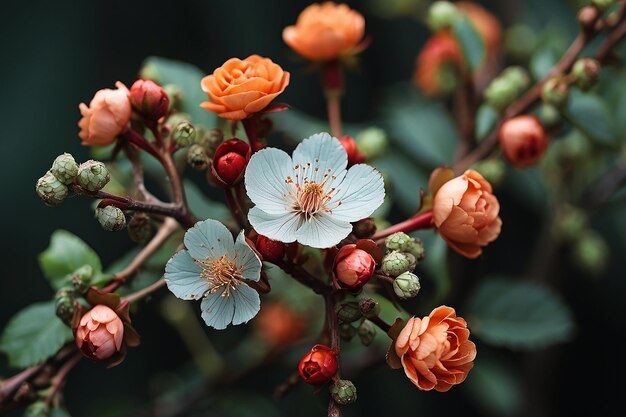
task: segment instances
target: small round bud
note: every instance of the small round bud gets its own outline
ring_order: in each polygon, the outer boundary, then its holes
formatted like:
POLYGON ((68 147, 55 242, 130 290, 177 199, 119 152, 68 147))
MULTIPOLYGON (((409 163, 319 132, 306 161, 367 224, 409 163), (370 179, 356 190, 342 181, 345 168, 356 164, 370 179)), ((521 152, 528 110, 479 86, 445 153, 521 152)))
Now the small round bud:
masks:
POLYGON ((591 0, 591 4, 596 7, 599 11, 605 11, 615 3, 615 0, 591 0))
POLYGON ((186 147, 194 143, 196 139, 196 130, 193 124, 186 120, 183 120, 176 125, 172 131, 171 136, 174 141, 178 146, 182 147, 186 147))
POLYGON ((189 149, 186 156, 188 165, 190 165, 194 170, 201 171, 207 169, 210 161, 210 159, 205 149, 201 145, 193 144, 189 149))
POLYGON ((218 158, 216 170, 221 179, 228 184, 233 184, 238 177, 242 174, 245 169, 246 163, 245 157, 235 152, 230 152, 218 158))
POLYGON ((336 373, 338 368, 338 363, 336 353, 331 349, 325 345, 317 344, 300 359, 298 370, 300 375, 305 382, 316 385, 325 383, 331 380, 336 373))
POLYGON ((78 348, 85 357, 95 360, 104 360, 108 359, 121 350, 124 333, 124 326, 117 313, 110 308, 104 305, 96 305, 82 317, 75 332, 75 341, 78 348))
POLYGON ((362 239, 366 239, 371 237, 377 231, 376 222, 371 218, 366 218, 360 220, 354 224, 352 232, 357 238, 362 239))
POLYGON ((381 308, 378 302, 372 298, 362 298, 364 299, 359 300, 359 308, 362 315, 366 318, 371 318, 376 317, 380 314, 381 308))
POLYGON ((364 154, 367 159, 372 160, 378 158, 384 154, 388 148, 389 142, 386 132, 380 128, 374 127, 370 127, 359 133, 356 139, 359 150, 364 154))
POLYGON ((553 77, 545 82, 542 88, 541 96, 544 103, 552 105, 557 108, 561 108, 566 105, 569 97, 569 87, 565 79, 561 77, 553 77))
POLYGON ((350 323, 358 320, 362 317, 361 314, 360 308, 358 303, 353 301, 349 301, 336 305, 336 312, 337 316, 343 323, 350 323))
POLYGON ((512 83, 518 94, 529 86, 530 82, 530 77, 526 69, 520 66, 510 66, 503 70, 500 76, 512 83))
POLYGON ((55 298, 55 310, 56 314, 64 323, 69 324, 73 318, 74 310, 74 303, 73 290, 69 288, 62 288, 57 291, 55 298))
POLYGON ((585 273, 596 276, 600 274, 606 269, 610 250, 608 245, 602 236, 593 230, 588 229, 578 238, 576 243, 573 248, 572 254, 573 260, 585 273))
POLYGON ((346 245, 338 252, 335 258, 335 264, 333 272, 338 284, 342 287, 350 290, 357 291, 363 287, 369 280, 372 276, 376 267, 376 263, 372 256, 367 252, 358 248, 354 245, 346 245))
POLYGON ((331 395, 336 402, 341 405, 348 405, 354 403, 357 399, 357 393, 356 388, 352 382, 348 380, 340 379, 330 386, 330 391, 331 395))
POLYGON ((422 240, 415 238, 410 241, 404 248, 404 252, 412 255, 415 259, 417 264, 418 263, 423 260, 425 256, 425 251, 422 240))
POLYGON ((339 330, 340 336, 343 340, 348 341, 352 340, 353 338, 357 333, 357 328, 356 328, 349 323, 339 323, 339 330))
POLYGON ((590 58, 584 58, 576 61, 572 69, 572 74, 575 80, 576 85, 583 91, 587 90, 595 84, 600 74, 601 66, 597 60, 590 58))
POLYGON ((201 136, 199 135, 196 140, 196 143, 204 147, 210 155, 213 155, 217 149, 224 139, 224 135, 221 129, 217 128, 213 128, 205 134, 201 136))
POLYGON ((162 87, 150 80, 138 79, 131 87, 129 93, 129 98, 134 109, 146 118, 155 121, 166 115, 169 107, 169 97, 162 87))
POLYGON ((561 113, 557 108, 553 106, 548 104, 542 103, 539 108, 537 116, 541 122, 543 126, 547 129, 553 128, 557 126, 562 122, 562 118, 561 113))
POLYGON ((499 140, 502 152, 507 160, 513 165, 517 167, 525 167, 533 164, 539 160, 545 152, 548 146, 548 137, 543 127, 539 121, 535 116, 525 115, 521 115, 510 119, 503 123, 499 132, 499 140))
POLYGON ((537 35, 534 30, 534 29, 527 25, 521 24, 517 24, 507 28, 505 35, 505 47, 507 52, 518 61, 526 61, 532 54, 537 42, 537 35))
POLYGON ((599 16, 598 9, 592 6, 585 6, 580 9, 577 15, 577 19, 581 28, 583 32, 587 32, 593 30, 595 23, 599 16))
POLYGON ((23 417, 48 417, 50 413, 50 406, 44 401, 36 401, 28 406, 25 410, 23 417))
POLYGON ((81 294, 86 293, 90 286, 92 281, 93 271, 94 273, 93 267, 89 265, 84 265, 72 273, 72 285, 75 291, 81 294))
POLYGON ((407 245, 411 242, 412 238, 404 232, 397 232, 387 237, 385 241, 385 245, 388 250, 392 250, 405 251, 407 245))
POLYGON ((112 205, 109 205, 102 208, 97 208, 95 212, 95 216, 98 221, 104 230, 113 232, 122 230, 126 225, 126 221, 125 216, 122 210, 117 207, 112 205))
POLYGON ((570 205, 564 205, 558 209, 555 220, 553 224, 553 231, 556 238, 562 242, 576 242, 584 232, 587 224, 587 217, 584 211, 570 205))
POLYGON ((344 148, 347 154, 348 162, 348 166, 350 166, 361 163, 365 162, 365 157, 359 150, 354 139, 350 136, 344 136, 338 139, 344 148))
POLYGON ((382 261, 382 265, 381 269, 384 274, 395 277, 405 272, 410 270, 411 264, 415 262, 415 258, 412 259, 405 253, 397 251, 393 251, 384 256, 382 261))
POLYGON ((140 212, 135 212, 131 217, 128 223, 127 229, 130 239, 134 242, 139 244, 143 244, 147 243, 154 234, 154 229, 152 221, 150 217, 146 213, 140 212))
POLYGON ((275 263, 283 259, 285 252, 285 244, 282 242, 270 239, 267 236, 259 235, 256 240, 256 249, 261 255, 264 261, 267 261, 275 263))
POLYGON ((419 279, 416 275, 410 272, 405 272, 396 278, 393 283, 393 287, 394 291, 398 297, 403 299, 410 298, 417 296, 421 287, 419 279))
POLYGON ((376 334, 376 327, 372 322, 368 320, 364 320, 359 327, 357 333, 361 341, 364 346, 369 346, 374 341, 376 334))
POLYGON ((232 186, 240 182, 243 178, 246 167, 251 155, 251 147, 246 143, 239 139, 235 138, 224 142, 218 146, 213 157, 212 172, 218 181, 224 186, 232 186))
POLYGON ((450 28, 454 23, 460 14, 459 11, 455 5, 447 1, 435 1, 430 7, 428 11, 427 22, 429 28, 434 32, 436 32, 450 28))
POLYGON ((52 167, 50 171, 59 181, 66 185, 72 184, 78 173, 78 165, 71 154, 67 153, 62 153, 64 154, 58 156, 54 161, 52 167))
POLYGON ((89 160, 79 165, 78 169, 77 182, 81 187, 89 191, 93 192, 101 190, 110 180, 110 176, 105 164, 99 161, 89 160))
POLYGON ((47 205, 52 206, 60 204, 69 194, 69 189, 50 172, 49 170, 45 175, 38 180, 36 184, 36 192, 40 199, 47 205))
POLYGON ((515 66, 507 68, 487 86, 484 92, 485 100, 490 106, 498 110, 503 110, 517 98, 521 92, 527 88, 530 82, 530 79, 526 70, 521 67, 515 66))

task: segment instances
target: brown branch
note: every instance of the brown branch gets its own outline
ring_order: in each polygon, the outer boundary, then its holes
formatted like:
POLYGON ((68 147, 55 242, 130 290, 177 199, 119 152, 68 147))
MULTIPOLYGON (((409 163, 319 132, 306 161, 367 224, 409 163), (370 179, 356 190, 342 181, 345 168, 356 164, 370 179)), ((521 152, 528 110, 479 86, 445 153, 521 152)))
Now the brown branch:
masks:
POLYGON ((379 243, 384 242, 384 239, 394 233, 401 232, 409 233, 418 230, 432 227, 433 211, 428 211, 382 230, 373 235, 371 239, 379 243))
POLYGON ((166 284, 165 280, 163 277, 158 280, 152 284, 136 292, 124 297, 122 301, 127 301, 128 303, 132 303, 140 299, 149 295, 162 287, 166 284))

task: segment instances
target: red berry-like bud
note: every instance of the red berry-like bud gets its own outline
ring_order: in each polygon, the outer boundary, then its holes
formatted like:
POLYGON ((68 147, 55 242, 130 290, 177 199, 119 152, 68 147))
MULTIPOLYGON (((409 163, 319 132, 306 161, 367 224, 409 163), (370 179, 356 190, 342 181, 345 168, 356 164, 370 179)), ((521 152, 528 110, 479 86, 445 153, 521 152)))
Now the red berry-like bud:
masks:
POLYGON ((365 157, 358 149, 355 141, 352 137, 348 136, 344 136, 338 139, 346 151, 348 159, 348 166, 350 166, 361 163, 365 162, 365 157))
POLYGON ((133 84, 129 92, 131 103, 134 109, 146 118, 153 120, 157 120, 162 117, 167 113, 169 105, 169 97, 162 88, 151 80, 143 80, 139 79, 133 84))
POLYGON ((285 252, 285 245, 283 242, 277 241, 270 239, 263 235, 259 235, 256 240, 256 249, 261 255, 264 261, 275 262, 282 260, 284 256, 285 252))
POLYGON ((541 123, 536 117, 528 115, 522 115, 510 119, 503 123, 500 129, 499 136, 500 145, 505 158, 513 165, 519 167, 525 167, 533 164, 541 158, 548 146, 548 137, 541 123))
POLYGON ((325 345, 318 344, 313 347, 310 352, 304 355, 300 361, 298 370, 303 380, 310 384, 322 384, 330 381, 337 371, 338 367, 337 357, 334 351, 325 345))
POLYGON ((217 180, 224 186, 231 186, 241 181, 246 167, 251 155, 251 150, 248 144, 236 138, 224 142, 218 146, 213 157, 212 172, 217 180))
POLYGON ((108 359, 121 350, 124 334, 124 326, 122 321, 114 310, 104 305, 97 305, 89 311, 82 317, 78 326, 75 332, 75 338, 76 344, 83 355, 91 359, 98 360, 103 360, 108 359))
POLYGON ((356 245, 346 245, 340 249, 335 258, 335 264, 333 270, 338 285, 344 288, 354 290, 358 290, 369 281, 374 272, 376 263, 371 254, 362 249, 358 249, 356 245))

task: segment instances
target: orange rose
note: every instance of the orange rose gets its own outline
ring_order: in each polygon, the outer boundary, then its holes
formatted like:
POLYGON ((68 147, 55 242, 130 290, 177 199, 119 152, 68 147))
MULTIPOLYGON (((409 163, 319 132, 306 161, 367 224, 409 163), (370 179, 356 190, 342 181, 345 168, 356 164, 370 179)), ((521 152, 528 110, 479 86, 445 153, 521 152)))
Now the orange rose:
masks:
POLYGON ((222 118, 232 120, 243 120, 251 114, 263 110, 277 96, 284 91, 289 82, 290 74, 269 59, 254 54, 243 60, 232 58, 227 61, 211 75, 204 77, 200 85, 211 101, 203 102, 201 107, 209 111, 216 112, 222 118))
POLYGON ((359 44, 363 38, 365 26, 365 21, 362 15, 344 4, 336 4, 332 2, 327 2, 320 4, 313 4, 304 9, 298 17, 296 25, 286 27, 283 31, 283 39, 287 45, 304 58, 314 61, 327 61, 335 59, 341 56, 351 55, 360 51, 359 44))
POLYGON ((456 40, 453 35, 447 32, 440 32, 431 37, 426 43, 418 55, 413 80, 416 86, 430 96, 435 96, 449 91, 454 87, 456 75, 463 64, 461 51, 456 40))
POLYGON ((440 392, 446 392, 454 385, 463 382, 472 368, 476 353, 475 344, 469 340, 469 333, 465 319, 457 317, 454 309, 446 306, 440 306, 432 311, 430 315, 421 319, 414 317, 408 321, 395 342, 395 352, 401 360, 402 365, 407 376, 419 389, 427 391, 434 389, 440 392))
POLYGON ((497 199, 492 193, 492 186, 479 173, 473 170, 467 170, 464 174, 449 181, 442 185, 437 192, 433 201, 433 220, 441 235, 453 249, 462 255, 472 259, 478 257, 482 252, 482 247, 495 240, 500 233, 502 222, 499 216, 499 204, 497 199))
POLYGON ((116 84, 117 89, 103 89, 98 91, 90 102, 89 107, 84 103, 80 103, 79 107, 82 117, 78 124, 81 130, 79 136, 82 140, 82 145, 88 145, 103 146, 111 144, 116 138, 126 127, 130 119, 132 110, 129 95, 129 91, 125 85, 118 81, 116 84))

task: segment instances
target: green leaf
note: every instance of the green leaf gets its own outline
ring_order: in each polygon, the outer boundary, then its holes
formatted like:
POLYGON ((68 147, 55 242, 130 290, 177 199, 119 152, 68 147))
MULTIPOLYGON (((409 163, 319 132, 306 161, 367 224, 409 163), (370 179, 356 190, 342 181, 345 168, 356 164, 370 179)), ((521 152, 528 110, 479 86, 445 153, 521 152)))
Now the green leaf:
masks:
POLYGON ((383 172, 386 178, 385 189, 391 189, 397 204, 407 213, 414 213, 419 209, 420 201, 420 189, 428 190, 428 179, 427 175, 401 153, 397 151, 389 151, 379 159, 376 164, 383 172))
POLYGON ((571 123, 597 144, 607 146, 615 146, 617 143, 617 137, 615 123, 610 109, 603 99, 593 94, 584 93, 572 88, 567 108, 563 113, 571 123))
POLYGON ((535 80, 539 80, 543 79, 557 62, 559 58, 558 54, 553 47, 549 46, 544 46, 536 51, 533 55, 530 62, 530 71, 532 75, 535 80))
POLYGON ((201 81, 205 74, 198 68, 190 64, 160 57, 149 57, 144 61, 143 66, 142 73, 161 85, 173 84, 179 87, 182 93, 181 107, 181 111, 190 115, 192 122, 211 128, 215 126, 217 122, 217 117, 215 113, 206 111, 200 107, 201 103, 208 100, 207 95, 201 90, 201 81))
POLYGON ((517 415, 523 401, 523 397, 521 383, 518 376, 519 373, 504 361, 495 359, 491 356, 486 357, 480 356, 468 377, 465 386, 469 393, 469 397, 489 413, 495 416, 506 416, 517 415))
POLYGON ((49 281, 54 289, 58 289, 71 284, 70 275, 77 269, 85 265, 90 265, 93 269, 95 274, 98 274, 102 268, 100 260, 95 251, 79 238, 70 232, 63 230, 57 230, 52 234, 49 247, 39 255, 39 262, 44 275, 49 281))
POLYGON ((62 408, 55 408, 51 410, 49 415, 47 416, 50 417, 70 417, 70 415, 66 409, 62 408))
POLYGON ((476 123, 475 134, 478 141, 480 141, 483 139, 492 131, 496 124, 499 115, 497 111, 492 107, 486 104, 482 104, 479 108, 477 112, 476 119, 476 123))
POLYGON ((486 52, 484 42, 477 29, 467 17, 463 16, 455 19, 452 29, 455 37, 460 45, 466 62, 471 70, 473 71, 479 68, 485 60, 486 52))
POLYGON ((39 363, 54 355, 63 345, 73 339, 72 331, 56 316, 54 301, 48 301, 33 304, 25 308, 12 318, 4 330, 0 342, 0 350, 8 355, 10 367, 25 368, 39 363))
POLYGON ((496 346, 505 346, 518 349, 533 349, 547 346, 568 340, 572 336, 575 327, 569 307, 559 298, 546 288, 536 283, 499 278, 492 278, 482 283, 470 298, 468 306, 466 310, 471 332, 486 342, 496 346))
POLYGON ((184 186, 189 206, 192 212, 201 219, 211 218, 227 224, 233 221, 229 210, 224 203, 214 201, 205 196, 197 186, 192 181, 184 180, 184 186))

